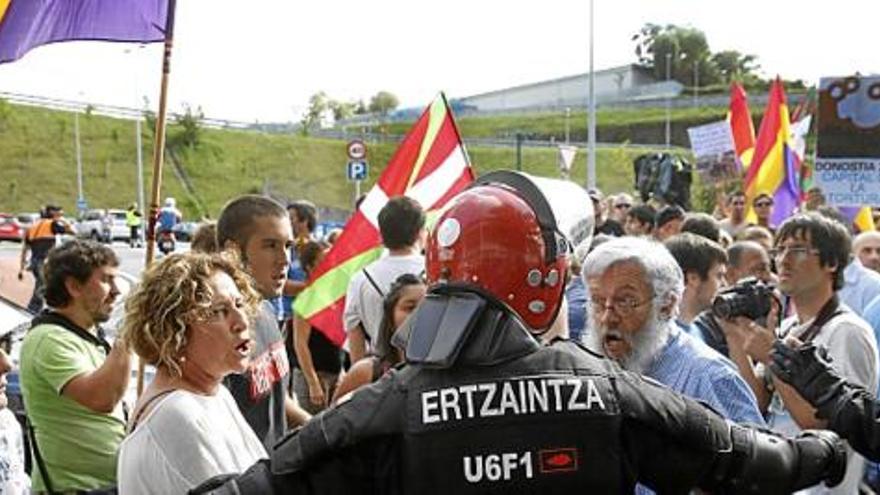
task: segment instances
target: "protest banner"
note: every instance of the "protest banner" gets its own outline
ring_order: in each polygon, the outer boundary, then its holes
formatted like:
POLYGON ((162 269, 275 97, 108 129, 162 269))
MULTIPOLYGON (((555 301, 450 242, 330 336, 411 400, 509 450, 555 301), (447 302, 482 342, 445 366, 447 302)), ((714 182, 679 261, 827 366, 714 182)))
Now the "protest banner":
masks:
POLYGON ((855 207, 880 204, 880 76, 863 77, 853 76, 841 78, 824 78, 820 81, 817 153, 813 179, 815 184, 821 188, 828 203, 840 207, 855 207))
POLYGON ((736 155, 733 138, 729 122, 727 120, 688 128, 688 133, 696 160, 696 168, 704 183, 721 181, 739 176, 740 168, 737 163, 736 155))

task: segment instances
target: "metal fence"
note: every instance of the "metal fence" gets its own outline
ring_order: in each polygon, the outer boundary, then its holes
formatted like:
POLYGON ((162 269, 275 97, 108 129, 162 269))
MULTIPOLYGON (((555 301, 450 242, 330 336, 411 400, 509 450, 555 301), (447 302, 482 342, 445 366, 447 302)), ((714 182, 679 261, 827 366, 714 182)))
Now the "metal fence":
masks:
MULTIPOLYGON (((88 111, 94 114, 121 119, 132 120, 143 118, 145 111, 141 109, 88 102, 70 100, 0 91, 0 99, 16 104, 69 112, 84 112, 88 111)), ((251 129, 261 125, 251 123, 206 117, 199 120, 205 127, 219 129, 251 129)), ((182 114, 174 112, 168 112, 168 121, 180 118, 182 114)))

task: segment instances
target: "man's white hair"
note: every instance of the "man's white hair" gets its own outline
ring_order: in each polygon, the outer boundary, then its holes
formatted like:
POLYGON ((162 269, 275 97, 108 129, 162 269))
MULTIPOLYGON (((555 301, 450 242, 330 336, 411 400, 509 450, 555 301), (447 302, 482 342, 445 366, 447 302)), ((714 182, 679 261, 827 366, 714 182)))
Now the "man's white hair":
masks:
POLYGON ((602 244, 589 254, 584 261, 582 271, 588 298, 590 297, 588 279, 602 276, 609 268, 620 263, 629 262, 636 264, 644 271, 646 280, 652 289, 654 302, 653 307, 656 311, 671 303, 671 311, 667 314, 658 316, 662 319, 674 319, 678 313, 678 304, 684 289, 684 279, 681 269, 672 255, 661 243, 645 238, 628 236, 613 239, 602 244))
POLYGON ((870 241, 880 241, 880 231, 867 231, 859 233, 854 239, 852 246, 853 254, 857 255, 862 246, 866 243, 870 241))

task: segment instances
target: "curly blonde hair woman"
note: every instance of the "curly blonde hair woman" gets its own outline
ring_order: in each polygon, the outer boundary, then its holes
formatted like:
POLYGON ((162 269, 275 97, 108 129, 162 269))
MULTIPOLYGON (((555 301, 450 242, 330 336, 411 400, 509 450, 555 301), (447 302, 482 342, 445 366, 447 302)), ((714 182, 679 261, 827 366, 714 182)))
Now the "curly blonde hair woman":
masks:
POLYGON ((242 416, 232 396, 220 382, 227 374, 246 370, 253 345, 248 324, 257 307, 259 297, 250 285, 249 279, 236 262, 219 255, 189 253, 169 256, 146 271, 141 282, 126 302, 126 316, 120 336, 137 355, 156 368, 156 376, 139 400, 129 425, 130 433, 120 447, 118 474, 120 494, 184 493, 216 475, 241 472, 261 458, 267 457, 265 449, 242 416))

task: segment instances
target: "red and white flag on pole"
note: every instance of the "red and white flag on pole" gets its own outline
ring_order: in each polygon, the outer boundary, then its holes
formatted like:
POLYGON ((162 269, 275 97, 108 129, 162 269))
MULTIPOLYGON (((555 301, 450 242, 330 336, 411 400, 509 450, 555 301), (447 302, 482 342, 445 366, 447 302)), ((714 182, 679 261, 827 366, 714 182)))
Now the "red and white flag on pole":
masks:
POLYGON ((419 202, 428 214, 429 219, 453 196, 467 187, 474 179, 474 174, 445 96, 441 93, 413 125, 376 183, 347 224, 338 240, 314 271, 306 288, 295 298, 294 311, 309 322, 337 345, 341 346, 346 336, 342 318, 349 281, 359 270, 380 257, 383 249, 377 221, 378 213, 390 198, 401 195, 409 196, 419 202))

